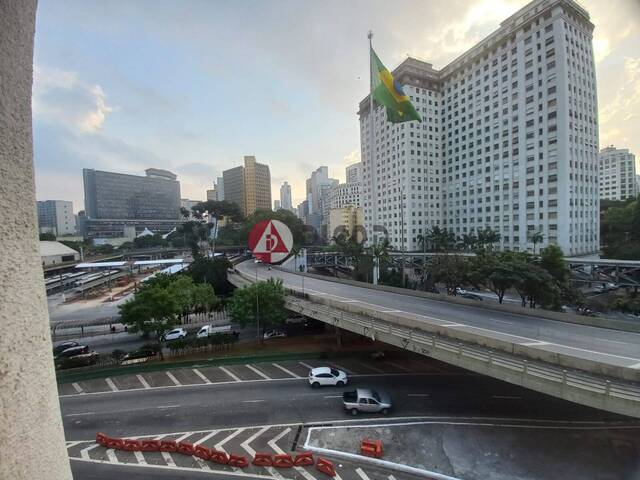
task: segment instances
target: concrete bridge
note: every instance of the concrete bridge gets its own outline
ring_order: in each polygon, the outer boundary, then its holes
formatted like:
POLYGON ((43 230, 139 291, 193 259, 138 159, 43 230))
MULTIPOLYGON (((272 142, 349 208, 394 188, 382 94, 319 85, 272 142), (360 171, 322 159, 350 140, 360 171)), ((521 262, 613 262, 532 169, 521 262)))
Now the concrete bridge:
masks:
POLYGON ((577 403, 621 414, 640 418, 640 334, 612 329, 597 324, 600 319, 588 319, 594 326, 570 322, 577 320, 569 315, 564 322, 554 318, 555 312, 536 312, 535 316, 520 307, 477 305, 472 301, 457 299, 453 302, 437 300, 387 287, 366 287, 356 282, 296 274, 267 268, 249 261, 237 265, 235 274, 230 275, 230 281, 239 287, 257 279, 280 278, 289 292, 285 306, 291 310, 358 334, 446 362, 466 369, 577 403))

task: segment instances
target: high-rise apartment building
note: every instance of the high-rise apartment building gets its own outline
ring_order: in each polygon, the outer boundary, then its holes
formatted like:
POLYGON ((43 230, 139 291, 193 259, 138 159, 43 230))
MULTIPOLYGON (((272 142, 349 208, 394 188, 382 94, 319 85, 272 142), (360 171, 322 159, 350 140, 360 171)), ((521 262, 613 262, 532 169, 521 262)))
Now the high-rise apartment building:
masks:
POLYGON ((362 162, 357 162, 357 163, 350 165, 345 168, 346 176, 346 183, 360 183, 362 179, 362 162))
POLYGON ((543 233, 543 244, 556 243, 569 255, 597 252, 599 248, 598 139, 596 83, 592 44, 593 26, 586 11, 573 0, 535 0, 502 22, 499 29, 441 70, 434 69, 431 64, 408 57, 393 73, 423 118, 423 122, 388 123, 383 107, 375 107, 372 123, 368 97, 360 102, 361 156, 363 160, 363 192, 364 220, 369 242, 387 234, 392 245, 412 250, 419 249, 417 236, 436 224, 460 235, 488 228, 500 233, 500 248, 523 251, 532 249, 531 235, 537 231, 543 233))
POLYGON ((285 181, 280 188, 280 204, 281 208, 286 210, 293 211, 292 199, 291 192, 291 186, 285 181))
POLYGON ((618 149, 613 146, 609 146, 600 151, 599 168, 599 193, 600 199, 613 200, 624 200, 628 198, 637 196, 639 192, 636 178, 635 155, 627 149, 618 149))
POLYGON ((86 219, 84 223, 85 235, 91 238, 106 237, 126 237, 125 229, 139 233, 146 228, 154 232, 168 232, 180 222, 180 185, 175 174, 165 170, 150 168, 145 171, 146 177, 88 169, 83 169, 86 219))
POLYGON ((336 185, 331 190, 329 200, 330 209, 341 208, 347 206, 362 207, 361 196, 361 183, 345 183, 336 185))
POLYGON ((76 234, 76 220, 73 211, 73 205, 71 201, 53 200, 37 201, 38 224, 40 233, 52 233, 57 236, 72 235, 76 234))
POLYGON ((271 183, 269 167, 256 161, 255 156, 244 156, 244 166, 238 166, 223 172, 223 182, 224 200, 238 204, 245 216, 250 215, 258 209, 265 209, 269 210, 272 208, 271 193, 271 183))
POLYGON ((281 204, 280 200, 275 199, 273 203, 273 210, 276 211, 281 209, 281 204))

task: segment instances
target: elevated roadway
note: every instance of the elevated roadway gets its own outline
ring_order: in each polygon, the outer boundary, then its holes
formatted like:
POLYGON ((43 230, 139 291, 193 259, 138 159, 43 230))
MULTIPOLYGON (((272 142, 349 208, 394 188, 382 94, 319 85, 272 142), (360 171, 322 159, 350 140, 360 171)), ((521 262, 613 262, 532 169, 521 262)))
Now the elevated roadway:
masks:
POLYGON ((640 417, 640 334, 550 320, 526 313, 518 314, 450 303, 333 282, 267 268, 260 264, 245 262, 235 266, 240 275, 232 275, 232 282, 239 284, 257 279, 278 278, 293 292, 304 293, 302 298, 289 298, 287 306, 302 313, 376 339, 407 348, 446 362, 566 399, 615 412, 640 417))

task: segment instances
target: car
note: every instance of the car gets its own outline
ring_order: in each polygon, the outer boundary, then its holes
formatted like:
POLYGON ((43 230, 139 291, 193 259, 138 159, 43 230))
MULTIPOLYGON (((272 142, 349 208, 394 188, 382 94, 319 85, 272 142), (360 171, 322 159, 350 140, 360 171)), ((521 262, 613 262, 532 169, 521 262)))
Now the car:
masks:
POLYGON ((287 333, 283 331, 279 330, 270 330, 265 332, 263 336, 264 340, 267 340, 275 338, 283 338, 287 337, 287 333))
POLYGON ((90 351, 88 346, 84 345, 79 345, 67 348, 54 357, 57 359, 71 358, 80 355, 88 354, 90 351))
POLYGON ((67 349, 74 347, 80 346, 79 342, 73 341, 65 341, 53 347, 53 353, 54 357, 60 354, 67 349))
POLYGON ((456 295, 463 295, 469 293, 466 290, 459 287, 456 287, 455 290, 456 295))
MULTIPOLYGON (((87 348, 87 351, 84 353, 78 354, 68 357, 60 357, 60 356, 55 359, 55 369, 63 369, 83 367, 93 365, 97 363, 99 359, 99 355, 94 351, 88 351, 88 346, 81 348, 87 348)), ((71 347, 74 348, 79 348, 77 347, 71 347)))
POLYGON ((308 378, 309 379, 309 383, 312 387, 317 388, 321 386, 333 386, 342 387, 348 384, 348 378, 346 372, 329 367, 318 367, 310 370, 308 378))
POLYGON ((388 394, 370 389, 360 389, 344 392, 343 397, 343 402, 344 408, 354 416, 360 413, 380 413, 387 415, 390 411, 392 407, 392 403, 391 398, 388 394))
POLYGON ((182 328, 177 328, 170 331, 164 333, 162 337, 163 340, 168 341, 185 338, 187 336, 187 332, 186 329, 182 328))
POLYGON ((462 294, 459 294, 460 297, 473 300, 482 301, 483 301, 483 298, 480 296, 472 293, 466 292, 462 294))

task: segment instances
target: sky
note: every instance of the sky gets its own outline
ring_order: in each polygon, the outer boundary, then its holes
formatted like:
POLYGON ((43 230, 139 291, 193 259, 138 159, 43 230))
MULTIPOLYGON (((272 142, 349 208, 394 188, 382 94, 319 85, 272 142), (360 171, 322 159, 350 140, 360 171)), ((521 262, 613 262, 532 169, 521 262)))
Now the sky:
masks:
MULTIPOLYGON (((76 212, 83 208, 82 167, 142 175, 147 167, 166 168, 179 175, 182 197, 201 201, 223 170, 242 164, 243 155, 255 155, 258 161, 271 166, 272 198, 279 199, 279 186, 286 180, 292 185, 294 205, 303 200, 306 179, 317 166, 328 165, 330 176, 344 181, 344 167, 359 160, 360 143, 357 105, 368 94, 368 30, 374 32, 374 48, 390 70, 410 55, 442 68, 499 27, 500 22, 526 4, 527 0, 349 0, 237 0, 181 1, 149 0, 39 0, 34 61, 33 113, 37 198, 72 200, 76 212)), ((640 0, 581 0, 593 21, 600 122, 600 147, 612 144, 635 152, 640 174, 640 0)))

